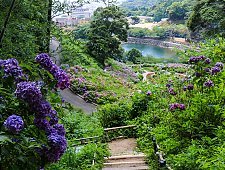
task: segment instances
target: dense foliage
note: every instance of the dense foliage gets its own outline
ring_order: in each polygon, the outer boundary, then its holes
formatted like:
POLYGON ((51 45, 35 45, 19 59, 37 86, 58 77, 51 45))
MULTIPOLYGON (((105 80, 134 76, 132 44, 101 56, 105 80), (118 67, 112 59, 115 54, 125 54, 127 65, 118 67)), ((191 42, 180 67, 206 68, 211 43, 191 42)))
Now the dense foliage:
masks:
MULTIPOLYGON (((22 0, 24 1, 15 1, 15 3, 10 14, 9 20, 7 23, 3 37, 3 40, 1 45, 0 52, 1 56, 5 59, 12 57, 12 56, 18 58, 25 60, 33 59, 33 56, 40 52, 48 52, 48 44, 49 38, 47 30, 48 26, 48 1, 43 2, 38 0, 36 1, 22 0)), ((10 6, 13 1, 11 0, 10 1, 6 0, 1 0, 0 3, 1 12, 0 13, 0 18, 1 34, 3 30, 3 25, 6 19, 7 15, 10 11, 9 10, 10 6)))
POLYGON ((204 36, 209 37, 214 37, 218 34, 219 34, 224 37, 225 33, 224 31, 225 23, 225 10, 224 12, 225 5, 224 1, 218 0, 200 0, 194 7, 193 11, 188 21, 188 26, 191 31, 192 38, 198 39, 202 39, 204 36))
POLYGON ((99 120, 94 117, 88 116, 78 111, 72 111, 61 114, 62 119, 61 120, 65 127, 66 131, 66 135, 68 143, 68 147, 66 153, 62 157, 60 161, 47 167, 47 170, 62 170, 60 169, 70 170, 74 169, 85 170, 89 169, 96 170, 101 169, 105 157, 109 155, 107 151, 107 146, 101 143, 101 138, 103 135, 103 129, 101 126, 99 120), (96 137, 101 137, 96 139, 98 141, 92 141, 96 143, 90 143, 84 146, 80 145, 80 142, 77 141, 77 139, 89 137, 96 137))
POLYGON ((186 26, 182 24, 170 24, 165 22, 157 26, 154 26, 151 30, 146 28, 138 28, 134 27, 129 29, 128 31, 128 35, 131 37, 143 38, 146 37, 157 39, 164 39, 174 37, 180 37, 185 38, 189 36, 188 34, 189 34, 188 30, 186 26))
POLYGON ((154 20, 154 21, 159 22, 163 18, 170 18, 168 19, 172 21, 181 20, 186 20, 189 13, 192 9, 192 5, 193 5, 192 1, 188 0, 166 0, 168 1, 160 0, 140 0, 136 1, 132 0, 127 1, 123 2, 121 6, 125 9, 127 16, 152 16, 154 20))
POLYGON ((10 169, 33 169, 42 168, 47 164, 58 161, 66 149, 67 143, 65 137, 65 130, 62 124, 58 124, 58 120, 57 111, 62 112, 63 110, 60 104, 61 99, 54 93, 47 90, 59 88, 64 89, 69 87, 69 81, 68 77, 64 71, 53 63, 47 54, 41 54, 36 57, 36 62, 41 65, 41 69, 37 64, 31 63, 31 65, 21 64, 22 68, 19 65, 18 61, 15 59, 0 60, 0 77, 1 81, 0 88, 0 94, 1 98, 0 109, 1 116, 0 118, 1 130, 0 134, 1 156, 1 169, 5 170, 10 169), (47 101, 48 100, 53 103, 53 106, 47 101))

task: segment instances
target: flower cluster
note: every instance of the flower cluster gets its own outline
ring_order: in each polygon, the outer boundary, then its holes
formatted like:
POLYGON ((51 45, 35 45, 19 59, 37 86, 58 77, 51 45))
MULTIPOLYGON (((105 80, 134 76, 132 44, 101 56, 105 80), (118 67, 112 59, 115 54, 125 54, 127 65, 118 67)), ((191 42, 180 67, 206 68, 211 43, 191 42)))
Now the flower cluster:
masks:
POLYGON ((174 90, 173 88, 169 88, 168 91, 171 95, 176 95, 177 94, 174 90))
POLYGON ((174 95, 178 94, 176 93, 178 92, 175 92, 174 88, 172 88, 172 86, 171 82, 167 84, 166 85, 166 86, 168 89, 169 94, 174 95))
POLYGON ((14 77, 17 82, 21 81, 22 77, 24 77, 24 75, 20 66, 19 65, 17 60, 13 58, 5 60, 0 60, 0 68, 2 68, 3 66, 4 70, 4 78, 10 77, 14 77))
POLYGON ((204 85, 206 87, 213 87, 214 85, 213 81, 209 80, 205 82, 204 85))
POLYGON ((217 62, 215 65, 215 66, 220 68, 223 69, 224 65, 222 62, 217 62))
POLYGON ((39 102, 42 98, 42 95, 40 89, 39 90, 34 82, 21 82, 17 84, 17 88, 15 92, 15 95, 20 99, 26 102, 31 104, 32 105, 39 102))
MULTIPOLYGON (((211 69, 207 67, 208 68, 204 68, 204 72, 209 73, 213 74, 211 75, 215 75, 220 72, 222 72, 220 71, 224 68, 224 64, 221 62, 217 62, 211 69)), ((190 63, 194 63, 196 64, 200 61, 204 61, 205 64, 210 64, 211 62, 211 60, 210 59, 205 57, 206 56, 198 56, 196 57, 190 57, 189 61, 190 63)), ((202 77, 203 73, 196 72, 195 75, 197 77, 202 77)))
POLYGON ((70 83, 68 75, 66 74, 64 70, 63 70, 55 64, 53 62, 49 56, 48 54, 44 53, 37 55, 35 59, 37 63, 38 63, 45 69, 50 72, 57 81, 57 83, 56 87, 60 88, 61 90, 65 90, 64 89, 69 87, 70 83))
POLYGON ((4 125, 7 130, 15 134, 18 134, 24 127, 24 123, 23 119, 19 116, 13 114, 13 115, 10 116, 5 120, 4 125))
POLYGON ((31 109, 35 112, 35 116, 34 123, 40 130, 44 130, 47 136, 49 143, 50 148, 45 151, 45 155, 49 162, 56 162, 62 155, 65 152, 67 144, 66 145, 65 130, 63 126, 64 125, 57 124, 58 122, 57 113, 54 109, 53 111, 50 103, 44 100, 43 99, 40 89, 39 90, 35 82, 22 82, 17 84, 17 88, 15 93, 18 98, 26 102, 27 102, 31 109))
MULTIPOLYGON (((190 57, 189 62, 192 63, 199 63, 197 62, 201 61, 205 60, 205 56, 198 56, 196 57, 190 57)), ((207 61, 209 61, 208 58, 207 61)))
POLYGON ((186 109, 184 108, 186 108, 184 104, 174 103, 172 104, 170 104, 169 107, 170 111, 173 111, 177 109, 184 110, 186 109))

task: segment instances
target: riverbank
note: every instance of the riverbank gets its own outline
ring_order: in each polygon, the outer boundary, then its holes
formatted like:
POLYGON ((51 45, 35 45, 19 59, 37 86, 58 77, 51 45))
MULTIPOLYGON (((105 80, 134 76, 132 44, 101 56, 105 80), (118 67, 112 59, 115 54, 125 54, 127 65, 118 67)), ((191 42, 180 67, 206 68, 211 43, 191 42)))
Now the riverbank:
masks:
POLYGON ((123 43, 127 43, 140 44, 146 44, 154 46, 156 46, 164 48, 176 48, 182 50, 184 50, 191 47, 187 46, 189 45, 185 45, 180 43, 176 43, 168 41, 156 40, 157 39, 146 38, 142 38, 128 37, 128 41, 123 43))

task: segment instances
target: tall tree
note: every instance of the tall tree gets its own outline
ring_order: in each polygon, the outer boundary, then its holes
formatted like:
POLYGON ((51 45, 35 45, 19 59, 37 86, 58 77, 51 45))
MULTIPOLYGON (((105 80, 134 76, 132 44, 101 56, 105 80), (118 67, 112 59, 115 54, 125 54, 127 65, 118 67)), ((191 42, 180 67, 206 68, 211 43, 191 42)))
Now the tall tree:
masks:
POLYGON ((120 59, 122 56, 122 52, 120 48, 121 41, 127 41, 127 36, 128 24, 127 20, 122 12, 119 7, 118 7, 114 5, 104 8, 99 8, 94 12, 94 16, 92 21, 91 22, 90 29, 88 37, 88 41, 89 40, 87 44, 89 53, 103 66, 106 59, 109 58, 120 59))
POLYGON ((199 39, 203 38, 203 36, 209 37, 213 37, 220 33, 221 36, 225 36, 225 10, 225 1, 223 0, 200 0, 194 7, 193 11, 188 21, 188 26, 191 31, 191 37, 195 39, 199 39))

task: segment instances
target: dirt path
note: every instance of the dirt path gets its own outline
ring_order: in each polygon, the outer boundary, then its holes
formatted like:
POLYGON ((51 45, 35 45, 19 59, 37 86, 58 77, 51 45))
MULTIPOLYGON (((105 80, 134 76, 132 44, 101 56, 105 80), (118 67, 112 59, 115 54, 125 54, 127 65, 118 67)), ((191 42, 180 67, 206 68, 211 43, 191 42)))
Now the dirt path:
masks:
MULTIPOLYGON (((90 103, 85 102, 83 99, 76 95, 70 90, 69 89, 66 89, 62 91, 61 89, 60 94, 65 101, 71 104, 80 109, 84 112, 88 114, 90 114, 97 111, 96 106, 90 103)), ((60 57, 61 47, 59 41, 58 41, 54 38, 52 38, 50 44, 50 53, 54 61, 57 65, 60 65, 60 57)))
POLYGON ((136 139, 132 138, 127 138, 129 139, 118 139, 113 141, 109 143, 110 153, 111 151, 112 156, 123 155, 133 155, 138 154, 137 150, 137 146, 136 139))

